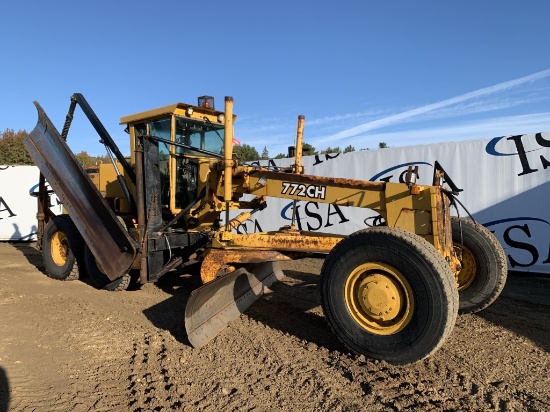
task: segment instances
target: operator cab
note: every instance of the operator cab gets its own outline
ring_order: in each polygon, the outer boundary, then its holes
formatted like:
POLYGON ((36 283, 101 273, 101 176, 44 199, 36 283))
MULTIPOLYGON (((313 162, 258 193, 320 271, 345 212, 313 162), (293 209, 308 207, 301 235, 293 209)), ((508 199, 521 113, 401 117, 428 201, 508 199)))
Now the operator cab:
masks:
POLYGON ((121 118, 121 124, 126 124, 131 138, 131 164, 135 165, 135 150, 139 136, 147 136, 158 143, 161 193, 161 198, 163 213, 176 214, 195 200, 200 192, 206 184, 206 177, 211 163, 223 159, 225 126, 225 113, 215 110, 213 96, 200 96, 196 106, 183 103, 179 103, 121 118))

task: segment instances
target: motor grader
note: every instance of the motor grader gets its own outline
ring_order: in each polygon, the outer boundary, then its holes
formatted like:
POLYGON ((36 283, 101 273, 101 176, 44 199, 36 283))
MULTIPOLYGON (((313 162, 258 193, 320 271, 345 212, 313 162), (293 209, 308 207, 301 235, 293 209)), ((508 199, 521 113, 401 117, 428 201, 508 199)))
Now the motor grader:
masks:
POLYGON ((150 283, 190 262, 199 262, 202 286, 191 293, 185 312, 185 327, 192 346, 203 347, 256 300, 275 281, 284 277, 278 262, 316 254, 326 255, 320 276, 320 292, 323 311, 332 330, 350 351, 397 364, 411 363, 429 356, 442 345, 453 327, 458 313, 476 312, 490 305, 502 291, 508 270, 502 248, 490 232, 472 220, 450 216, 459 190, 436 162, 432 186, 416 184, 417 169, 409 168, 404 183, 378 182, 306 175, 302 163, 304 117, 299 115, 293 166, 278 169, 241 163, 233 158, 233 99, 226 96, 224 111, 216 111, 212 96, 200 97, 197 105, 178 103, 121 118, 130 139, 131 157, 126 160, 81 93, 73 95, 61 134, 37 102, 38 123, 24 143, 41 171, 38 198, 38 235, 47 274, 54 279, 71 280, 86 272, 96 286, 111 290, 124 290, 133 282, 150 283), (267 206, 270 197, 298 200, 305 199, 347 207, 368 208, 380 214, 380 224, 345 236, 301 231, 293 223, 271 232, 240 234, 234 228, 267 206), (80 106, 98 133, 112 162, 87 172, 80 165, 66 143, 76 106, 80 106), (62 203, 66 214, 56 216, 51 212, 46 180, 62 203))

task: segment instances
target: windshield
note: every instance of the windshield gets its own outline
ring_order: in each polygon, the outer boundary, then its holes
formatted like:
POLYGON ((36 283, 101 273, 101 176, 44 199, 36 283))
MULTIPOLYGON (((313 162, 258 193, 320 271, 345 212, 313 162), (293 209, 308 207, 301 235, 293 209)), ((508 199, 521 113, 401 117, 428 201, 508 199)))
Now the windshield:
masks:
MULTIPOLYGON (((223 154, 224 140, 224 126, 215 124, 208 121, 202 122, 191 120, 187 118, 176 116, 176 142, 211 152, 219 155, 223 154)), ((176 146, 176 153, 190 155, 204 156, 206 154, 187 149, 176 146)))

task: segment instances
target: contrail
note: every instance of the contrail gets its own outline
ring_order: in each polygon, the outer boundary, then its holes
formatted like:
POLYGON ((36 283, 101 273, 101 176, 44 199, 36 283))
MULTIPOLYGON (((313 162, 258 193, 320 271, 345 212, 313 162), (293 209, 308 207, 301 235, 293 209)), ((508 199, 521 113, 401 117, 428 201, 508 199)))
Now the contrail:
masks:
POLYGON ((550 68, 542 71, 523 77, 480 89, 458 96, 438 102, 413 109, 380 119, 368 122, 340 132, 323 139, 317 139, 317 142, 333 141, 340 139, 347 138, 372 130, 385 126, 397 123, 403 120, 462 102, 475 98, 489 95, 519 86, 526 83, 536 81, 550 76, 550 68))

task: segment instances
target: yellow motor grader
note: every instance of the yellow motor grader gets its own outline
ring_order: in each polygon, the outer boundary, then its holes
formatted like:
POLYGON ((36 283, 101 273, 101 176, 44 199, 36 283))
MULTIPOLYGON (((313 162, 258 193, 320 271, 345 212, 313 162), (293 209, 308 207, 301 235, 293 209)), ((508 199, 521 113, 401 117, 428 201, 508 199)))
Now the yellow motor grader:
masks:
POLYGON ((71 280, 86 272, 97 287, 123 291, 133 282, 153 282, 193 260, 201 263, 202 286, 191 293, 185 312, 185 327, 192 346, 204 346, 257 299, 275 281, 284 277, 278 262, 315 254, 326 254, 320 277, 321 303, 327 321, 340 340, 353 352, 403 365, 423 359, 438 349, 454 326, 457 314, 479 311, 492 303, 500 294, 508 272, 504 252, 490 231, 469 219, 451 217, 451 205, 457 203, 457 188, 437 162, 432 186, 416 184, 417 171, 410 167, 404 183, 378 182, 306 175, 302 163, 304 117, 299 115, 293 165, 285 169, 241 164, 233 158, 233 99, 226 96, 224 112, 215 110, 213 97, 201 96, 197 105, 178 103, 121 118, 130 137, 131 158, 126 160, 81 93, 73 94, 65 123, 60 134, 37 102, 38 123, 24 143, 41 171, 38 195, 38 235, 47 274, 54 279, 71 280), (270 197, 298 200, 303 199, 342 206, 368 208, 380 214, 382 224, 361 230, 348 236, 300 231, 292 224, 271 232, 240 234, 233 230, 253 214, 264 209, 270 197), (86 172, 65 143, 77 104, 89 119, 107 150, 111 163, 86 172), (55 215, 51 212, 46 180, 61 201, 67 214, 55 215))

